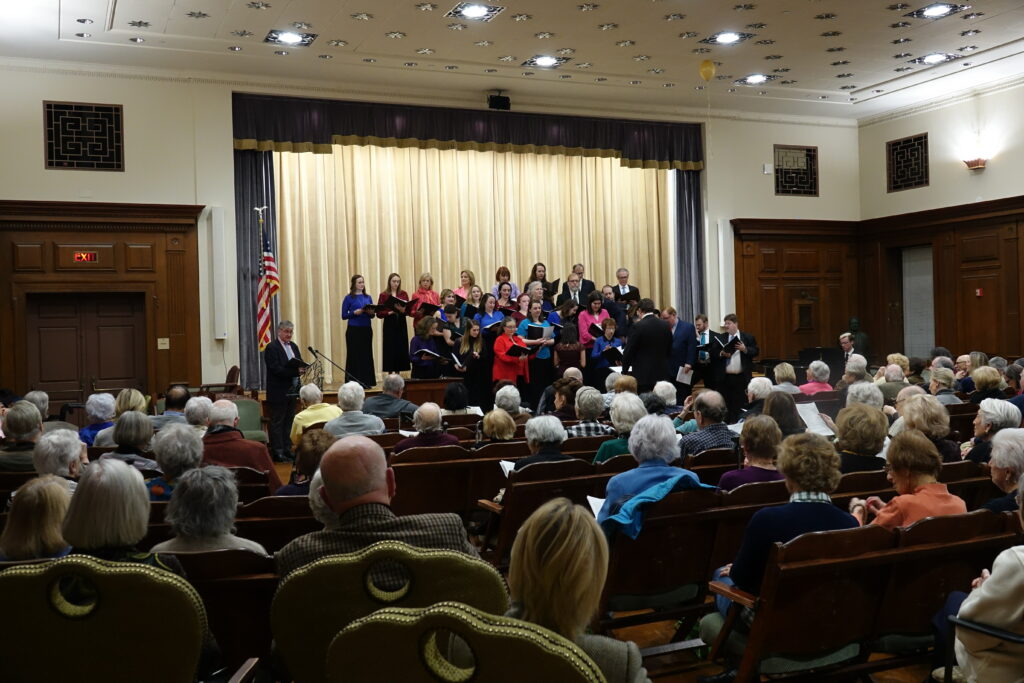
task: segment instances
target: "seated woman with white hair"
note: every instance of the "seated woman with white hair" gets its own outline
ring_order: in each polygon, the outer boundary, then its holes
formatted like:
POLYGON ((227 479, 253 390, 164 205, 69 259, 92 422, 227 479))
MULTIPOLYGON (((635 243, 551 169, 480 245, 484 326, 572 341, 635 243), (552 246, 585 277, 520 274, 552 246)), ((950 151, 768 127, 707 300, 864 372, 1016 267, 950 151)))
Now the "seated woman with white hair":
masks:
POLYGON ((630 453, 628 441, 631 431, 636 423, 647 414, 646 406, 638 396, 632 393, 619 393, 613 401, 610 412, 610 418, 617 434, 617 438, 605 441, 598 449, 592 464, 598 464, 619 455, 630 453))
POLYGON ((138 470, 117 459, 100 459, 86 467, 64 519, 63 535, 75 554, 84 554, 110 561, 139 563, 164 569, 183 575, 183 568, 173 556, 141 552, 135 547, 147 534, 150 509, 149 496, 141 474, 138 470))
POLYGON ((575 415, 579 422, 567 428, 567 432, 570 437, 599 436, 611 435, 615 432, 613 428, 597 421, 604 409, 603 398, 599 391, 591 387, 582 387, 577 392, 575 398, 575 415))
POLYGON ((605 384, 605 393, 603 394, 604 406, 606 410, 610 408, 612 402, 617 394, 615 390, 615 386, 618 380, 622 376, 620 372, 613 371, 606 376, 604 384, 605 384))
POLYGON ((830 375, 830 370, 827 364, 820 360, 816 360, 811 362, 806 372, 807 382, 799 387, 800 392, 806 395, 812 395, 820 392, 833 390, 833 388, 828 382, 830 375))
MULTIPOLYGON (((148 407, 148 400, 138 389, 124 389, 119 392, 114 405, 115 422, 124 413, 130 411, 136 411, 146 414, 148 407)), ((112 447, 116 445, 113 435, 113 426, 98 431, 92 444, 96 447, 112 447)))
POLYGON ((185 405, 184 412, 186 422, 200 438, 205 435, 209 425, 211 411, 213 404, 212 400, 206 396, 196 396, 189 399, 185 405))
POLYGON ((992 447, 992 439, 1001 429, 1021 427, 1021 411, 1013 404, 1001 399, 993 399, 989 398, 982 401, 973 423, 974 431, 974 437, 968 442, 960 446, 965 458, 980 464, 988 463, 991 457, 992 447))
POLYGON ((163 428, 154 437, 151 443, 151 448, 162 472, 161 476, 149 480, 146 484, 151 501, 169 501, 180 477, 184 472, 199 467, 203 456, 203 445, 201 437, 190 425, 172 423, 163 428))
POLYGON ((175 534, 174 538, 155 545, 150 552, 201 552, 226 549, 243 549, 266 555, 266 550, 259 543, 235 536, 232 532, 238 500, 237 486, 234 474, 226 468, 218 466, 209 466, 188 470, 180 476, 172 494, 165 515, 166 520, 175 534))
POLYGON ((647 415, 638 420, 632 427, 628 441, 629 450, 638 464, 636 468, 617 474, 608 481, 604 503, 597 517, 599 524, 618 512, 620 507, 629 499, 669 479, 683 475, 680 484, 686 488, 699 487, 699 480, 693 472, 670 465, 679 455, 677 436, 670 420, 664 415, 647 415))
POLYGON ((114 427, 114 440, 117 446, 114 451, 103 454, 99 459, 117 459, 140 470, 160 471, 159 463, 147 456, 153 434, 152 424, 146 415, 137 411, 127 411, 119 417, 114 427))
POLYGON ((989 469, 992 482, 1007 495, 994 498, 981 507, 997 512, 1014 511, 1019 509, 1019 482, 1024 474, 1024 428, 1007 428, 998 432, 992 439, 992 448, 989 469))
POLYGON ((510 383, 503 386, 498 389, 494 398, 494 405, 508 413, 516 424, 524 424, 530 419, 530 415, 529 411, 522 408, 521 403, 521 395, 518 389, 515 385, 510 383))
POLYGON ((677 391, 675 386, 670 382, 662 380, 656 383, 653 388, 653 393, 663 400, 665 404, 665 414, 670 415, 674 415, 682 412, 683 407, 677 403, 677 391))
POLYGON ((746 389, 747 406, 741 414, 741 420, 761 414, 763 411, 765 401, 772 391, 772 385, 770 380, 765 377, 755 377, 750 380, 746 389))
POLYGON ((82 470, 88 463, 86 448, 74 431, 63 429, 59 429, 43 434, 37 443, 33 453, 33 464, 37 473, 41 475, 51 474, 63 479, 69 492, 73 493, 77 485, 77 480, 82 470))
POLYGON ((561 445, 568 436, 559 419, 553 416, 541 416, 530 419, 526 424, 525 433, 526 439, 531 455, 517 461, 514 469, 517 471, 529 465, 537 463, 571 460, 571 456, 561 454, 561 445))
POLYGON ((113 427, 113 419, 115 412, 115 400, 112 395, 105 393, 97 393, 89 396, 86 402, 85 409, 89 424, 79 430, 78 435, 81 441, 88 446, 92 446, 98 432, 109 427, 113 427))

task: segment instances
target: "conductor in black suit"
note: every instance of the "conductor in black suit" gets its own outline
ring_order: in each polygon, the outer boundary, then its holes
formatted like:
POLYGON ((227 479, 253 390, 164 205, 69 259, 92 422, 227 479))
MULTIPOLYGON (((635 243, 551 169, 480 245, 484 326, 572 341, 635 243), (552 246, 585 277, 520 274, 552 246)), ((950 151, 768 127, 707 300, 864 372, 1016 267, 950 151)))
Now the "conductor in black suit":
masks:
POLYGON ((289 450, 292 422, 295 412, 295 398, 297 394, 298 378, 305 364, 301 356, 298 345, 291 341, 295 327, 291 321, 283 320, 277 325, 277 339, 268 344, 263 353, 267 374, 266 401, 270 411, 269 435, 272 455, 275 461, 287 461, 292 459, 289 450), (302 366, 292 363, 292 359, 297 359, 302 366))
POLYGON ((572 269, 572 273, 567 278, 557 299, 556 305, 560 305, 565 301, 571 298, 575 300, 581 307, 585 307, 589 294, 596 289, 594 282, 584 278, 585 268, 583 264, 575 264, 572 269), (572 296, 575 290, 576 296, 572 296))
POLYGON ((614 286, 614 297, 617 302, 630 300, 639 302, 640 298, 639 288, 629 284, 629 270, 623 267, 616 270, 616 276, 618 284, 614 286))
POLYGON ((653 300, 641 299, 638 307, 641 317, 633 326, 623 351, 623 366, 629 369, 628 374, 634 376, 637 382, 639 392, 651 391, 657 382, 664 380, 668 372, 669 359, 672 351, 672 333, 668 323, 657 316, 653 300))
POLYGON ((731 424, 735 422, 746 402, 746 388, 752 377, 753 360, 759 353, 756 340, 753 336, 739 330, 737 317, 733 312, 724 317, 723 324, 725 331, 714 339, 711 355, 716 360, 719 390, 726 400, 728 411, 727 421, 731 424), (728 348, 730 344, 735 344, 733 349, 728 348))
POLYGON ((670 306, 661 312, 662 319, 668 323, 673 334, 672 352, 669 365, 667 379, 675 385, 677 393, 677 401, 680 405, 691 394, 693 381, 692 376, 689 383, 683 383, 676 380, 681 367, 687 371, 693 371, 696 365, 697 351, 697 337, 694 325, 685 320, 680 319, 675 308, 670 306))

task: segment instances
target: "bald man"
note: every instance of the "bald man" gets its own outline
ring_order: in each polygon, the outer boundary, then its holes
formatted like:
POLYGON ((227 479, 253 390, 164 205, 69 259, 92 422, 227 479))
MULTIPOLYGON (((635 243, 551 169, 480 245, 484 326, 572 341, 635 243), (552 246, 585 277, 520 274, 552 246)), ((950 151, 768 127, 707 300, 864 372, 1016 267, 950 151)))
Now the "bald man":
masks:
MULTIPOLYGON (((397 540, 416 547, 455 550, 475 557, 479 554, 468 541, 467 534, 458 515, 449 513, 397 516, 391 511, 390 504, 396 489, 394 472, 387 465, 385 453, 379 445, 364 436, 347 436, 333 443, 323 456, 320 465, 323 487, 310 491, 309 496, 319 496, 336 517, 321 530, 294 539, 275 555, 279 575, 283 577, 293 570, 329 555, 351 553, 382 540, 397 540)), ((394 590, 405 584, 405 577, 400 567, 386 565, 373 575, 383 587, 394 590)))
POLYGON ((441 410, 437 403, 426 402, 414 411, 413 418, 414 429, 418 432, 415 436, 408 437, 396 443, 392 449, 392 456, 409 448, 420 447, 433 447, 451 445, 459 445, 459 440, 455 435, 447 434, 444 429, 441 410))

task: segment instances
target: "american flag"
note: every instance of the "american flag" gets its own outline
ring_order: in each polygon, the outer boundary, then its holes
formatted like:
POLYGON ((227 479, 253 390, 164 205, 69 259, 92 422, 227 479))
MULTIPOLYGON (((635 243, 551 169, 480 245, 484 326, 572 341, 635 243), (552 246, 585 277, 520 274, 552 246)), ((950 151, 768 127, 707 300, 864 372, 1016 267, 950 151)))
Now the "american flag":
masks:
POLYGON ((268 237, 263 230, 263 220, 261 215, 259 221, 263 243, 263 247, 259 265, 260 277, 257 293, 257 325, 259 350, 263 351, 272 340, 271 331, 271 305, 272 299, 278 292, 280 288, 280 279, 276 261, 268 237))

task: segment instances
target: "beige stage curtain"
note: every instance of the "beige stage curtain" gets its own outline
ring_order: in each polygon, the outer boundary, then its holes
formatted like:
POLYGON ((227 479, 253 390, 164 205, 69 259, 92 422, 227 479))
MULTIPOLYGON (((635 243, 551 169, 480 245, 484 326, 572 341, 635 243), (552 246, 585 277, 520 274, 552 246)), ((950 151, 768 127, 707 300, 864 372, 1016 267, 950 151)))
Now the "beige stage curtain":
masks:
MULTIPOLYGON (((623 168, 616 159, 491 152, 336 145, 332 154, 274 153, 282 286, 280 296, 281 316, 296 323, 296 339, 302 348, 312 344, 344 366, 345 348, 341 304, 353 273, 364 275, 368 292, 376 299, 391 271, 401 274, 404 288, 412 295, 422 271, 433 273, 436 291, 458 287, 460 270, 470 269, 486 292, 490 291, 498 266, 507 265, 521 288, 535 261, 546 263, 549 281, 564 280, 573 263, 584 262, 587 276, 598 286, 615 283, 614 272, 620 266, 630 269, 632 283, 662 306, 676 303, 664 299, 671 292, 667 171, 623 168)), ((380 375, 381 328, 378 320, 373 324, 376 368, 380 375)), ((335 385, 344 380, 341 372, 326 367, 325 384, 335 385)))

